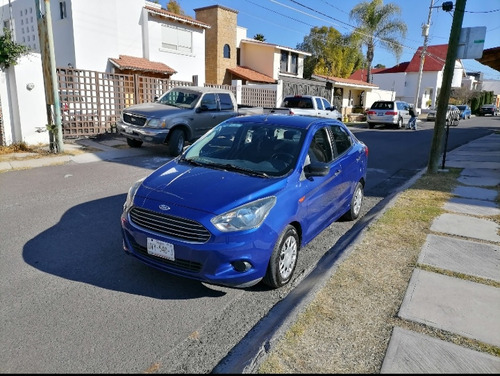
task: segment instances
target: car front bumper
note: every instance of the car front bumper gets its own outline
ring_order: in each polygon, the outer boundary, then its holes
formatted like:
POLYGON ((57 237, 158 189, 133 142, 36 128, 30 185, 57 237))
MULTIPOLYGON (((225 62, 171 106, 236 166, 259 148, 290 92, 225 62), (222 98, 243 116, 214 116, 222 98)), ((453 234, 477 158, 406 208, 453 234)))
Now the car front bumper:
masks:
POLYGON ((265 274, 271 253, 278 238, 278 234, 264 224, 253 230, 214 235, 205 243, 189 242, 163 236, 140 227, 131 222, 129 215, 125 211, 121 218, 124 251, 147 265, 171 274, 217 285, 242 288, 254 285, 261 281, 265 274), (147 243, 149 237, 172 244, 175 260, 168 260, 149 254, 147 243))
POLYGON ((128 125, 119 120, 117 123, 117 128, 119 133, 128 138, 150 143, 161 144, 165 143, 169 132, 169 130, 164 128, 146 128, 128 125))

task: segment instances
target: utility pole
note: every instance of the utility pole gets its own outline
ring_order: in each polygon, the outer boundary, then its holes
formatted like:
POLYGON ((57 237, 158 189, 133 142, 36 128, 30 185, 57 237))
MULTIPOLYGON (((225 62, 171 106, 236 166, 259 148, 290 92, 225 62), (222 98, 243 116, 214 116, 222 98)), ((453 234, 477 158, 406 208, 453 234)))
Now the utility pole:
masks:
POLYGON ((443 75, 443 79, 438 101, 436 117, 432 142, 428 164, 428 173, 436 173, 438 169, 440 155, 442 154, 446 120, 446 115, 451 89, 451 85, 453 77, 457 53, 466 3, 466 0, 456 0, 454 15, 448 45, 446 60, 443 75))
MULTIPOLYGON (((47 105, 47 115, 49 124, 52 124, 52 120, 55 120, 55 151, 59 153, 64 152, 64 147, 62 135, 61 112, 57 78, 52 27, 50 4, 50 0, 44 0, 45 8, 45 18, 41 15, 40 0, 35 0, 38 24, 41 55, 47 105), (52 112, 49 105, 53 105, 53 110, 52 112)), ((49 137, 51 144, 51 151, 53 151, 53 134, 51 129, 49 137)))
POLYGON ((424 40, 423 47, 421 53, 420 60, 420 64, 417 84, 417 88, 414 103, 414 108, 417 114, 418 112, 418 104, 420 93, 421 83, 426 52, 428 40, 429 31, 434 0, 431 0, 428 15, 427 24, 422 26, 422 35, 424 36, 424 40))

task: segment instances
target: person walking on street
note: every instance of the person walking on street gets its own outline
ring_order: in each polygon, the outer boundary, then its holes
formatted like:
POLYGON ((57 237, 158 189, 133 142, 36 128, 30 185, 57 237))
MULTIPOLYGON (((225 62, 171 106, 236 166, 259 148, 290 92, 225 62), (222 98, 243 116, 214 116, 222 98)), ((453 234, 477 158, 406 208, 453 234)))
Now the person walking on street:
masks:
POLYGON ((406 129, 410 129, 417 130, 417 119, 415 111, 413 106, 411 104, 409 108, 409 113, 410 117, 409 121, 406 127, 406 129))

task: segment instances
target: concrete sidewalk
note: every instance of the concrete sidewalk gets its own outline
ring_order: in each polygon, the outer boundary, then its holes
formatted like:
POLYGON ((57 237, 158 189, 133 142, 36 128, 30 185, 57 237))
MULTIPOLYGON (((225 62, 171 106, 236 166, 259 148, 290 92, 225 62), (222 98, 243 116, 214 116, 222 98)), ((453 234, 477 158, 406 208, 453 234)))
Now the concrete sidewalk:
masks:
POLYGON ((57 155, 52 155, 45 157, 38 157, 36 153, 14 153, 10 155, 5 155, 0 162, 0 172, 9 170, 33 168, 74 162, 75 163, 87 163, 105 160, 113 160, 142 155, 166 155, 165 149, 158 151, 163 145, 152 145, 145 148, 129 148, 125 138, 118 135, 111 135, 100 140, 86 139, 78 139, 71 143, 64 143, 64 151, 69 154, 57 155))
MULTIPOLYGON (((420 254, 417 267, 414 271, 398 316, 404 319, 478 341, 486 345, 500 347, 500 288, 480 282, 486 279, 500 283, 500 226, 492 220, 491 216, 500 215, 500 210, 496 201, 497 189, 500 185, 500 134, 492 134, 459 147, 448 154, 445 166, 463 168, 459 181, 464 186, 459 186, 452 192, 454 196, 443 207, 448 212, 434 219, 429 234, 420 254), (425 270, 421 266, 428 266, 446 272, 453 272, 457 277, 425 270), (474 282, 461 276, 477 277, 479 282, 474 282)), ((380 373, 500 373, 500 358, 395 326, 380 373)))

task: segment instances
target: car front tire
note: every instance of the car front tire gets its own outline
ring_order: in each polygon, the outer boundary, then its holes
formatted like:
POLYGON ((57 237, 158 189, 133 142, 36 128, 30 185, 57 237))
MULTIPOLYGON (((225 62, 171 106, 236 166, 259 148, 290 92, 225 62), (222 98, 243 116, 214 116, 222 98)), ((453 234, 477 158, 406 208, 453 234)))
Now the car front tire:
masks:
POLYGON ((273 250, 266 273, 263 279, 263 283, 273 288, 278 288, 287 284, 291 279, 297 264, 298 254, 300 243, 299 237, 295 228, 289 224, 281 234, 273 250))
POLYGON ((179 129, 175 129, 172 133, 168 142, 168 151, 169 155, 175 157, 182 153, 185 141, 185 136, 183 131, 179 129))

